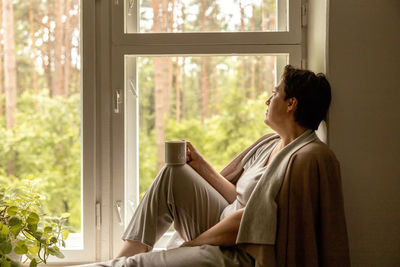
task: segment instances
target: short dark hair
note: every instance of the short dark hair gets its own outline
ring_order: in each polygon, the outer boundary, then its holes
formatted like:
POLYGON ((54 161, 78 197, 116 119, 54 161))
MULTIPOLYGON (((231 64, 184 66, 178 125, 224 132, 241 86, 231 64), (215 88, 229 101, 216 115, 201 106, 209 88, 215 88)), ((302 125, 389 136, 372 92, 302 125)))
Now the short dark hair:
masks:
POLYGON ((298 103, 298 107, 294 114, 296 123, 306 128, 316 130, 322 120, 326 120, 327 113, 331 102, 331 87, 325 75, 321 73, 316 74, 311 71, 295 68, 291 65, 287 65, 284 70, 283 77, 282 77, 285 84, 285 89, 286 99, 293 97, 297 99, 298 103))

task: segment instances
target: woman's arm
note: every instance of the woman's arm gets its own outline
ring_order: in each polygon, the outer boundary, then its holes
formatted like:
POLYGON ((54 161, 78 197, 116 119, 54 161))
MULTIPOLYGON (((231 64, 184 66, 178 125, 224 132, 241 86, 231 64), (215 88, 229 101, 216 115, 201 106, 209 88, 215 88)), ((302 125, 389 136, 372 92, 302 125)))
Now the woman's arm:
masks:
POLYGON ((217 190, 230 204, 236 199, 237 194, 235 185, 234 185, 217 172, 193 146, 189 141, 186 141, 188 146, 187 159, 187 163, 217 190))
POLYGON ((199 246, 204 244, 215 245, 230 246, 235 245, 236 239, 239 230, 240 222, 245 208, 243 208, 236 211, 222 220, 218 223, 200 235, 196 238, 190 241, 184 243, 180 246, 199 246))

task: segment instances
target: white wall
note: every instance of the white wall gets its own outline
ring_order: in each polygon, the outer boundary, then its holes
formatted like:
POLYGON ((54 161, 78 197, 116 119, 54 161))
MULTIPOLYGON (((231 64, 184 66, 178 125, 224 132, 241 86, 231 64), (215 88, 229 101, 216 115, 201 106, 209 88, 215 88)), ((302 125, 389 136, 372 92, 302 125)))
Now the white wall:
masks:
MULTIPOLYGON (((333 100, 330 112, 328 137, 330 146, 336 154, 341 164, 346 216, 348 228, 352 266, 400 266, 400 62, 400 0, 367 0, 330 0, 328 4, 328 22, 327 75, 331 83, 333 100)), ((313 68, 321 68, 321 60, 313 62, 308 65, 313 68)))

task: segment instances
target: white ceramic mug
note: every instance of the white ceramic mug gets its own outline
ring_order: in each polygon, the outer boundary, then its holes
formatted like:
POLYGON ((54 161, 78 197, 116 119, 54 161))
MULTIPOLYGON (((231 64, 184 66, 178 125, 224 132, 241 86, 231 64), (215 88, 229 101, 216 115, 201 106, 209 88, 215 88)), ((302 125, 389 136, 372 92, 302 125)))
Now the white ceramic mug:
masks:
POLYGON ((168 165, 181 165, 186 163, 186 150, 187 148, 186 141, 182 141, 176 140, 178 141, 166 141, 165 144, 165 163, 168 165))

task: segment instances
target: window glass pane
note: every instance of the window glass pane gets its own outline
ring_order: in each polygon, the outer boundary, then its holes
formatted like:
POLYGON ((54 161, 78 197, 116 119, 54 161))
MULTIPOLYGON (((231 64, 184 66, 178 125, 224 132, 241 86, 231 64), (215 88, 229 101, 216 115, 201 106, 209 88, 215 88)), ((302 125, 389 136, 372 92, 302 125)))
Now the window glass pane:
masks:
POLYGON ((26 191, 25 181, 29 177, 34 191, 40 194, 43 207, 41 214, 55 217, 68 216, 67 224, 70 234, 66 242, 67 248, 82 248, 81 191, 81 123, 80 60, 79 50, 80 42, 80 0, 49 1, 33 0, 28 1, 16 0, 3 0, 0 6, 3 26, 1 31, 0 64, 0 183, 19 187, 26 191))
POLYGON ((228 0, 142 0, 138 8, 132 0, 126 0, 126 18, 128 25, 139 21, 138 31, 146 33, 152 32, 156 33, 175 32, 243 32, 276 31, 281 30, 282 27, 277 28, 278 16, 286 17, 286 10, 284 0, 235 0, 237 1, 228 0), (136 20, 135 14, 138 14, 140 20, 136 20))
POLYGON ((287 62, 287 55, 264 55, 246 56, 208 56, 168 57, 137 57, 139 100, 139 176, 140 198, 142 197, 154 179, 157 173, 164 164, 164 141, 185 139, 190 140, 193 144, 215 168, 218 172, 241 151, 261 136, 271 130, 263 123, 266 109, 265 101, 270 94, 275 84, 276 62, 281 61, 287 62))

